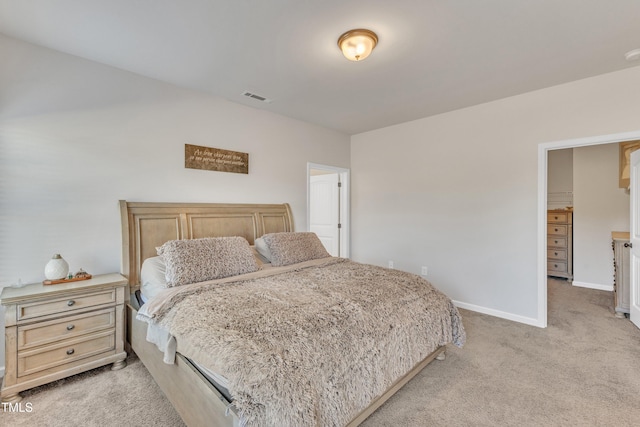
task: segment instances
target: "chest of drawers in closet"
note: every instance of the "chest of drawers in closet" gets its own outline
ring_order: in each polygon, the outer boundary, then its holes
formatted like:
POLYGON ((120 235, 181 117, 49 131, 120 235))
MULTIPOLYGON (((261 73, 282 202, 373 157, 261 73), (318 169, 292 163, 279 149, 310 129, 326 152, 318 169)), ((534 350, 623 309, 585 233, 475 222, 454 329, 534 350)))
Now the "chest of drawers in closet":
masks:
POLYGON ((573 220, 573 212, 565 210, 549 210, 547 213, 547 272, 548 276, 559 277, 572 280, 573 276, 573 238, 573 230, 572 226, 573 220))

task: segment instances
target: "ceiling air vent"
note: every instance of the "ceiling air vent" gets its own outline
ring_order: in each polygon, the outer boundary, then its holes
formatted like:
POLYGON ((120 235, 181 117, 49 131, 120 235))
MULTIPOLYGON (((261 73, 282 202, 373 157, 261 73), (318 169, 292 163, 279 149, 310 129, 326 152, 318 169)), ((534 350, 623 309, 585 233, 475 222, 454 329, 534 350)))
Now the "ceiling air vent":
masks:
POLYGON ((251 92, 245 91, 243 94, 244 96, 257 100, 261 102, 269 103, 273 102, 271 100, 267 98, 257 94, 251 92))

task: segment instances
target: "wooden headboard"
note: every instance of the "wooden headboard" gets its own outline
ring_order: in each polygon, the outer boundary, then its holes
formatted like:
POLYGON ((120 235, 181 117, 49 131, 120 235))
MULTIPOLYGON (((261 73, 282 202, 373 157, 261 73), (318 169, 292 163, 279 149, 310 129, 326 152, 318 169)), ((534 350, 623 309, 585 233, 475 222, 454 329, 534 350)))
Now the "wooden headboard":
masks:
POLYGON ((122 274, 127 277, 132 292, 139 288, 140 269, 144 260, 157 254, 155 248, 170 240, 209 237, 240 236, 245 237, 252 246, 256 238, 268 233, 288 231, 293 231, 293 226, 291 210, 289 204, 232 204, 128 202, 121 199, 120 204, 122 227, 122 274))

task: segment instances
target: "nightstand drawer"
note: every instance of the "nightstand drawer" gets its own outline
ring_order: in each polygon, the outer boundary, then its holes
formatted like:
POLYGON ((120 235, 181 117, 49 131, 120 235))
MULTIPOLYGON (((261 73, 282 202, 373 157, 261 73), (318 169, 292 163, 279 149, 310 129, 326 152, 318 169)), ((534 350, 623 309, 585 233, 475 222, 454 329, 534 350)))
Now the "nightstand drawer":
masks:
POLYGON ((553 225, 549 224, 548 227, 547 234, 556 236, 554 235, 566 236, 567 234, 567 226, 565 225, 553 225))
POLYGON ((115 327, 115 308, 108 308, 106 309, 74 316, 70 316, 60 319, 20 326, 18 328, 18 350, 23 350, 28 348, 66 339, 115 327))
POLYGON ((116 303, 116 289, 112 289, 99 292, 71 295, 61 298, 38 302, 22 304, 18 304, 18 321, 35 318, 51 314, 63 314, 71 311, 89 307, 116 303))
POLYGON ((109 351, 115 349, 115 331, 111 330, 93 334, 74 339, 68 339, 52 345, 31 350, 18 352, 18 377, 26 376, 43 370, 50 369, 81 359, 109 351))

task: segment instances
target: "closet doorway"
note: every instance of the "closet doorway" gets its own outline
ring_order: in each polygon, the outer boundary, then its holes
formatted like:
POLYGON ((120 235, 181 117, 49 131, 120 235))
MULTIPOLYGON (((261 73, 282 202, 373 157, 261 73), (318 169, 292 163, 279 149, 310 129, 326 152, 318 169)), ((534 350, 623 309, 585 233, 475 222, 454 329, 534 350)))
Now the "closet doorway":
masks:
MULTIPOLYGON (((548 151, 569 148, 574 148, 616 143, 640 139, 640 131, 607 135, 544 143, 538 146, 538 276, 538 307, 537 326, 547 327, 547 238, 548 176, 548 151)), ((632 283, 632 287, 640 294, 640 278, 637 283, 632 283)), ((608 257, 610 257, 608 245, 604 245, 608 257)))
POLYGON ((333 256, 349 258, 349 170, 332 166, 308 163, 307 168, 307 224, 308 231, 315 232, 318 236, 327 250, 333 256))

